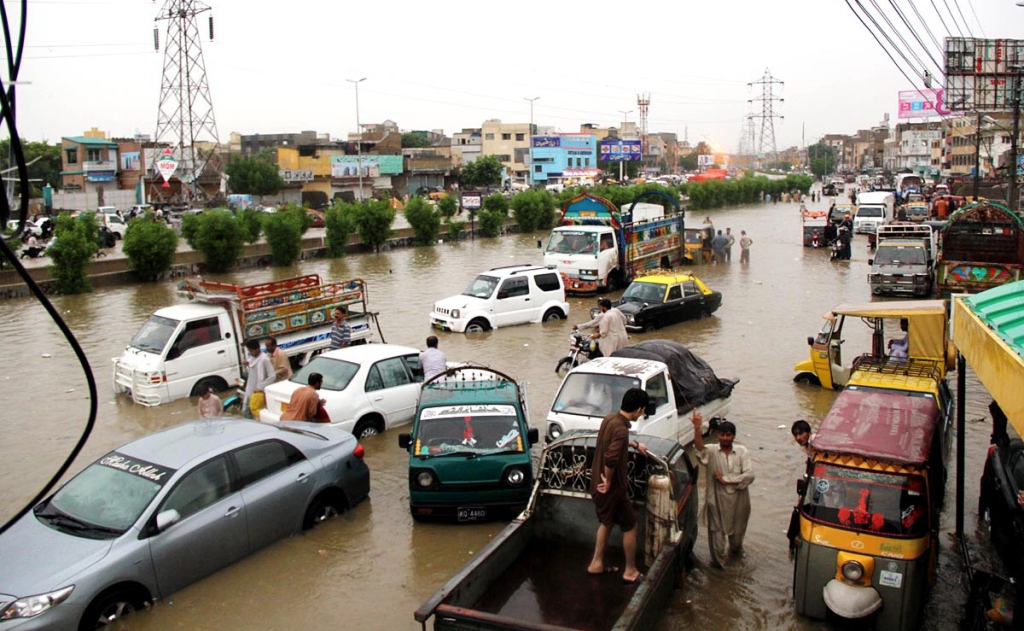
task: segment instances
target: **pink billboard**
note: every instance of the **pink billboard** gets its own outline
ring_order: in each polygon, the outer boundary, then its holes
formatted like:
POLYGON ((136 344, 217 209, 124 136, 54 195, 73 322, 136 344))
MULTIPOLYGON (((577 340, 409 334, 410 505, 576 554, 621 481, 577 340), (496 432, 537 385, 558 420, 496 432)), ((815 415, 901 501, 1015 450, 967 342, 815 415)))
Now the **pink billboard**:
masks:
POLYGON ((925 118, 937 116, 943 116, 951 114, 943 101, 943 89, 921 89, 900 91, 898 97, 898 118, 902 119, 911 118, 925 118))

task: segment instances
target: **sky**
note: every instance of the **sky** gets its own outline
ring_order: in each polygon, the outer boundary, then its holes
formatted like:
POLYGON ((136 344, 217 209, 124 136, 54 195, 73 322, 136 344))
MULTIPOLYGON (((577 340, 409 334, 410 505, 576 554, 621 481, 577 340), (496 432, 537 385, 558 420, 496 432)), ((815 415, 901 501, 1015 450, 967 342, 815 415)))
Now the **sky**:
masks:
MULTIPOLYGON (((404 130, 442 129, 449 134, 494 118, 507 122, 529 122, 531 97, 535 124, 574 133, 583 122, 607 126, 638 119, 637 94, 650 93, 648 130, 675 133, 694 144, 705 139, 734 152, 748 111, 760 112, 760 86, 748 86, 769 71, 778 80, 776 112, 785 116, 774 123, 778 149, 813 142, 826 133, 849 133, 878 124, 887 112, 896 123, 896 92, 914 87, 900 73, 851 10, 857 0, 734 0, 723 2, 648 2, 636 5, 619 1, 480 2, 451 0, 372 2, 325 0, 210 0, 216 39, 209 41, 205 16, 198 22, 219 136, 225 142, 231 133, 285 133, 312 130, 342 138, 356 129, 356 98, 351 79, 367 78, 359 87, 359 120, 364 124, 392 119, 404 130)), ((153 50, 153 27, 164 0, 28 0, 26 48, 18 85, 18 129, 23 139, 55 142, 96 127, 115 137, 155 133, 164 56, 165 24, 161 21, 161 52, 153 50)), ((913 3, 940 42, 949 29, 958 36, 950 12, 977 37, 1024 38, 1024 9, 1011 0, 891 0, 908 13, 913 3)), ((861 0, 874 13, 873 3, 888 8, 890 0, 861 0)), ((13 19, 21 17, 15 2, 6 2, 13 19)))

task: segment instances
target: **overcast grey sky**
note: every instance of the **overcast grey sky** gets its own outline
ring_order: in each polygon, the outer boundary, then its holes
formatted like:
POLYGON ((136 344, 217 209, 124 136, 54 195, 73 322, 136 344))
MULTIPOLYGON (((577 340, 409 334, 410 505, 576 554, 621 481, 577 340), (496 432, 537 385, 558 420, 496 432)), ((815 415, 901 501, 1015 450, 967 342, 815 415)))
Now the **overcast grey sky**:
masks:
MULTIPOLYGON (((498 2, 442 1, 351 2, 332 0, 211 0, 216 40, 208 42, 205 17, 200 21, 205 59, 221 140, 233 131, 249 134, 314 130, 340 137, 355 129, 355 98, 349 79, 368 78, 360 87, 360 115, 363 123, 394 119, 402 129, 443 129, 447 134, 494 117, 507 122, 528 122, 530 107, 523 97, 535 97, 534 122, 576 132, 582 122, 610 126, 622 120, 621 110, 633 110, 628 120, 637 120, 637 92, 650 92, 649 130, 676 132, 692 141, 710 140, 735 151, 750 98, 761 94, 747 87, 768 69, 786 84, 781 88, 783 121, 775 124, 779 148, 800 143, 803 123, 808 144, 826 132, 849 133, 878 123, 889 112, 895 123, 897 91, 911 87, 842 0, 738 0, 667 2, 498 2)), ((163 0, 28 0, 29 22, 21 80, 33 83, 18 89, 18 125, 23 138, 54 141, 97 127, 117 137, 154 132, 164 52, 153 52, 152 29, 163 0)), ((923 15, 940 44, 948 29, 958 35, 948 11, 978 37, 1024 38, 1024 11, 1011 0, 892 0, 913 18, 911 3, 923 15)), ((891 12, 889 0, 873 0, 891 12)), ((873 13, 872 0, 861 1, 873 13)), ((941 64, 941 50, 931 48, 941 64)))

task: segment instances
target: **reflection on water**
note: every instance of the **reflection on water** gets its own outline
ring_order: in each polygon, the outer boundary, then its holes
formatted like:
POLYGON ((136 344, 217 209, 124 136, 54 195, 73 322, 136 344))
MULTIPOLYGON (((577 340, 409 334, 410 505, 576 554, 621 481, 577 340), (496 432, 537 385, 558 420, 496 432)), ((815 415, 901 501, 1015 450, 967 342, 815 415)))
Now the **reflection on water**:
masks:
MULTIPOLYGON (((703 532, 695 548, 698 562, 685 590, 676 593, 659 629, 711 628, 808 629, 821 627, 793 615, 785 531, 803 461, 787 428, 800 417, 816 426, 836 396, 831 392, 792 382, 794 364, 808 357, 806 338, 820 330, 822 314, 837 303, 869 300, 866 238, 855 238, 852 261, 830 262, 828 251, 802 248, 800 216, 795 205, 752 206, 709 213, 717 228, 747 231, 754 241, 750 266, 739 266, 737 254, 729 265, 695 267, 696 274, 725 297, 713 318, 680 324, 631 339, 671 338, 693 349, 723 377, 738 378, 730 419, 738 424, 738 440, 750 447, 757 478, 752 490, 753 514, 743 560, 727 570, 710 570, 703 532)), ((413 523, 408 511, 408 454, 397 447, 397 431, 364 441, 371 478, 371 499, 317 530, 275 545, 171 597, 140 617, 139 628, 320 629, 350 628, 354 623, 372 629, 414 629, 412 611, 503 528, 502 522, 464 526, 413 523)), ((10 514, 37 490, 72 446, 86 419, 85 382, 69 349, 37 303, 26 299, 3 302, 0 340, 5 353, 0 382, 5 440, 0 448, 0 513, 10 514)), ((358 277, 368 281, 370 308, 379 312, 386 341, 422 348, 430 330, 427 316, 434 301, 460 292, 478 272, 490 267, 540 261, 535 234, 305 262, 290 268, 251 269, 210 279, 246 283, 317 272, 330 281, 358 277)), ((54 299, 86 350, 99 386, 99 417, 92 437, 73 471, 121 443, 195 417, 195 402, 187 400, 149 409, 112 394, 110 363, 152 311, 178 300, 169 283, 100 289, 92 294, 54 299)), ((545 414, 560 383, 554 366, 565 353, 572 324, 588 321, 594 297, 572 298, 569 321, 515 327, 474 335, 437 333, 448 359, 481 361, 520 378, 527 386, 531 424, 543 433, 545 414)), ((941 579, 930 601, 927 629, 951 629, 965 590, 958 580, 960 563, 945 534, 952 528, 953 484, 950 480, 942 523, 941 579)), ((971 424, 967 433, 968 535, 983 543, 974 500, 990 432, 985 424, 971 424)), ((974 379, 968 389, 968 418, 986 417, 988 397, 974 379)), ((848 359, 865 349, 864 340, 851 330, 843 349, 848 359)))

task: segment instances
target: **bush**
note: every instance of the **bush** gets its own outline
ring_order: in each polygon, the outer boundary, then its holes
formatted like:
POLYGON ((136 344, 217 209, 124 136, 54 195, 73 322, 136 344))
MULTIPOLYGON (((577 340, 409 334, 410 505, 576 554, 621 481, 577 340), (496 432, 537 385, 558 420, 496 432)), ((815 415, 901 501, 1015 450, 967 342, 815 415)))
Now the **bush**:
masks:
POLYGON ((130 222, 124 237, 122 250, 128 258, 136 274, 142 281, 156 281, 161 274, 171 268, 178 243, 178 237, 173 228, 161 222, 157 222, 151 213, 147 213, 145 217, 140 217, 130 222))
POLYGON ((437 209, 444 218, 449 218, 454 216, 458 210, 458 202, 455 196, 450 194, 445 194, 437 203, 437 209))
POLYGON ((414 241, 416 245, 421 246, 434 245, 440 232, 441 220, 440 212, 421 197, 417 196, 411 199, 406 205, 404 211, 405 216, 414 232, 414 241))
POLYGON ((356 226, 362 243, 373 248, 375 252, 379 252, 381 246, 385 244, 392 233, 391 227, 395 217, 395 211, 388 201, 368 200, 358 207, 356 215, 356 226))
POLYGON ((75 294, 91 291, 91 285, 86 270, 91 259, 99 249, 98 240, 98 227, 95 217, 92 213, 83 213, 75 219, 63 212, 57 219, 55 227, 56 242, 46 252, 53 262, 52 269, 55 292, 62 294, 75 294))
POLYGON ((306 223, 304 209, 295 207, 288 208, 268 215, 263 220, 263 228, 271 253, 274 265, 281 266, 290 266, 300 257, 302 248, 302 237, 306 223))
POLYGON ((483 201, 483 208, 487 210, 498 212, 507 217, 509 208, 509 201, 503 194, 496 193, 486 197, 483 201))
MULTIPOLYGON (((247 208, 236 215, 242 226, 245 243, 252 244, 256 242, 259 238, 262 230, 262 225, 265 215, 251 208, 247 208)), ((184 235, 184 224, 182 230, 184 235)))
POLYGON ((486 210, 481 210, 477 216, 477 222, 479 231, 482 237, 493 238, 499 236, 506 218, 502 213, 496 211, 486 210))
POLYGON ((203 253, 206 271, 214 273, 223 272, 231 268, 243 253, 245 234, 242 222, 226 209, 215 209, 206 211, 196 216, 196 224, 190 245, 203 253))
POLYGON ((357 209, 355 205, 338 201, 325 212, 326 244, 329 257, 340 257, 345 255, 348 238, 356 229, 356 217, 357 209))
POLYGON ((555 200, 547 190, 539 189, 532 189, 516 194, 512 199, 511 204, 516 222, 521 232, 531 232, 541 229, 550 229, 554 223, 555 200))
POLYGON ((457 241, 463 238, 465 230, 465 221, 449 219, 447 222, 448 230, 448 239, 451 241, 457 241))
POLYGON ((199 230, 199 215, 191 213, 187 213, 182 217, 181 228, 181 236, 193 250, 199 250, 195 238, 199 230))

